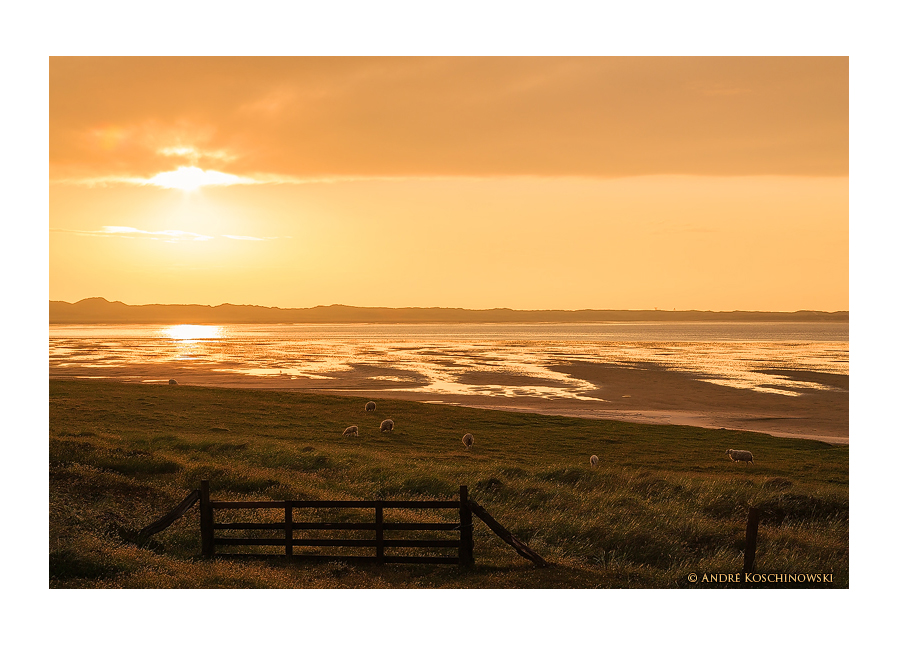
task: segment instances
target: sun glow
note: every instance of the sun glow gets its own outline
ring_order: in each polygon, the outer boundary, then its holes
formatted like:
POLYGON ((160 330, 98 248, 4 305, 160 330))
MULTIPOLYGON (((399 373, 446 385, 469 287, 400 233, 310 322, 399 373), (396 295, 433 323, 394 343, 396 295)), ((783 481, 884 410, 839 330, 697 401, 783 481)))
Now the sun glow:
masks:
POLYGON ((173 188, 188 191, 194 191, 201 187, 214 185, 223 186, 238 184, 250 184, 255 182, 251 179, 211 170, 206 170, 193 166, 183 166, 174 171, 162 172, 149 179, 146 183, 165 188, 173 188))
POLYGON ((207 339, 214 339, 221 338, 222 334, 222 328, 218 326, 181 324, 167 328, 162 333, 176 341, 193 341, 207 339))

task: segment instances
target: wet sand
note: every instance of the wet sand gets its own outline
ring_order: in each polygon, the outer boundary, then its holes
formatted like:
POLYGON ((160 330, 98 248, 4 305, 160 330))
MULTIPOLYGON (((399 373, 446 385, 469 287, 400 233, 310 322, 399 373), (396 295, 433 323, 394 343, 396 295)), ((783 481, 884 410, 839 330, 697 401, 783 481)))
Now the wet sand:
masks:
MULTIPOLYGON (((486 394, 450 394, 416 391, 429 383, 427 378, 415 371, 353 363, 348 370, 328 373, 327 379, 284 376, 254 376, 205 368, 147 364, 90 371, 90 378, 109 378, 117 381, 165 383, 172 378, 185 385, 288 390, 377 398, 399 399, 552 415, 619 420, 655 424, 674 424, 768 433, 776 436, 813 439, 836 444, 849 444, 849 376, 818 372, 771 370, 760 374, 784 376, 820 385, 824 388, 789 386, 772 382, 769 387, 793 394, 784 395, 730 387, 701 381, 702 376, 668 370, 652 364, 623 365, 585 362, 565 362, 552 366, 552 371, 589 382, 596 389, 582 394, 590 399, 561 397, 505 396, 486 394)), ((459 382, 480 385, 520 385, 534 379, 512 373, 473 371, 462 376, 459 382)), ((85 368, 54 368, 50 372, 50 378, 79 378, 85 376, 85 368)), ((540 379, 541 384, 549 385, 553 381, 540 379)))

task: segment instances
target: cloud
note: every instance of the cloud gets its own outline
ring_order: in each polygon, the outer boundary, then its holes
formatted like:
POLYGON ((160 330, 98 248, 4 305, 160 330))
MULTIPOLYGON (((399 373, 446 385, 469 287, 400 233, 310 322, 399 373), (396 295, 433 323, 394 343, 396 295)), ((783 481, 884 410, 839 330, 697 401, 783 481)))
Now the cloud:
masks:
POLYGON ((198 241, 211 240, 213 236, 178 230, 146 231, 131 227, 117 226, 105 226, 101 228, 106 232, 113 234, 132 234, 142 236, 161 236, 162 238, 179 239, 184 239, 198 241))
MULTIPOLYGON (((151 186, 157 188, 191 190, 209 186, 222 187, 238 185, 297 185, 373 181, 401 181, 409 179, 422 179, 418 177, 388 176, 326 176, 304 177, 266 173, 256 173, 240 176, 213 170, 205 170, 194 167, 180 167, 176 170, 160 172, 151 177, 139 177, 124 175, 115 175, 76 177, 67 177, 51 179, 51 183, 95 188, 100 188, 118 184, 137 186, 151 186)), ((447 179, 450 177, 431 177, 430 179, 447 179)))
POLYGON ((223 234, 222 237, 236 240, 263 241, 269 239, 276 239, 272 237, 262 238, 250 236, 234 235, 223 234))
MULTIPOLYGON (((186 241, 201 242, 214 239, 215 236, 180 230, 174 230, 148 231, 126 226, 107 225, 98 230, 79 230, 54 228, 49 231, 54 232, 72 233, 78 235, 100 237, 114 237, 136 239, 145 239, 160 240, 168 242, 177 242, 186 241)), ((262 241, 279 239, 278 236, 261 237, 238 235, 222 234, 220 237, 236 240, 255 241, 262 241)))
POLYGON ((99 230, 50 229, 57 232, 73 233, 77 235, 101 237, 115 237, 141 239, 163 240, 168 242, 189 241, 203 241, 212 240, 214 236, 179 230, 146 231, 132 227, 122 226, 104 226, 99 230))
POLYGON ((849 156, 849 57, 220 57, 50 57, 50 167, 54 177, 116 176, 153 177, 161 162, 176 159, 258 181, 257 172, 292 178, 349 177, 427 177, 704 175, 725 176, 768 175, 847 176, 849 156))
POLYGON ((202 150, 193 146, 181 145, 175 145, 156 149, 156 154, 167 157, 186 157, 194 164, 198 163, 200 159, 208 159, 226 162, 231 162, 237 160, 239 156, 225 150, 202 150))

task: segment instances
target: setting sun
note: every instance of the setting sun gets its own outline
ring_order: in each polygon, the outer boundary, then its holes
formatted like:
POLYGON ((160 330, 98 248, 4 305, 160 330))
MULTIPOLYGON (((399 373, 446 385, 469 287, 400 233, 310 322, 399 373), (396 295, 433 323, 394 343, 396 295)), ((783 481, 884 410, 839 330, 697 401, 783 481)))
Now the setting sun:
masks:
POLYGON ((196 167, 187 167, 183 166, 174 171, 160 172, 145 183, 164 188, 172 188, 187 191, 193 191, 203 186, 209 186, 213 185, 222 186, 253 183, 252 180, 213 170, 206 170, 196 167))

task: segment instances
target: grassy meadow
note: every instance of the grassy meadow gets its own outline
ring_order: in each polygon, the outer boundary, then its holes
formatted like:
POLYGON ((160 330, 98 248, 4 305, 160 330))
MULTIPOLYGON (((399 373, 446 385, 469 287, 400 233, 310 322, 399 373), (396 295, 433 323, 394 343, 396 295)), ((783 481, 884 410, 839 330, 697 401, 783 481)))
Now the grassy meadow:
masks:
MULTIPOLYGON (((378 398, 376 413, 364 413, 366 399, 272 391, 115 383, 107 380, 51 380, 49 408, 50 526, 50 588, 704 588, 729 586, 689 581, 689 574, 738 573, 742 568, 747 510, 752 505, 762 510, 755 572, 775 574, 832 574, 832 584, 748 584, 752 587, 849 587, 849 447, 742 432, 521 414, 378 398), (199 505, 143 546, 136 545, 136 532, 172 509, 203 480, 210 479, 213 500, 299 500, 446 499, 458 496, 459 484, 467 484, 471 498, 552 565, 536 569, 475 517, 473 568, 444 565, 361 565, 345 562, 200 558, 199 505), (729 448, 752 450, 756 460, 753 466, 731 463, 724 451, 729 448), (397 428, 387 435, 377 429, 382 419, 393 418, 397 428), (466 431, 474 434, 475 444, 469 452, 460 441, 466 431), (359 425, 359 437, 342 437, 344 427, 359 425), (591 469, 588 459, 599 455, 599 466, 591 469)), ((385 520, 459 520, 457 511, 385 510, 385 520)), ((283 511, 226 511, 215 518, 248 521, 283 519, 283 511)), ((372 511, 327 510, 309 518, 373 521, 372 511)))

